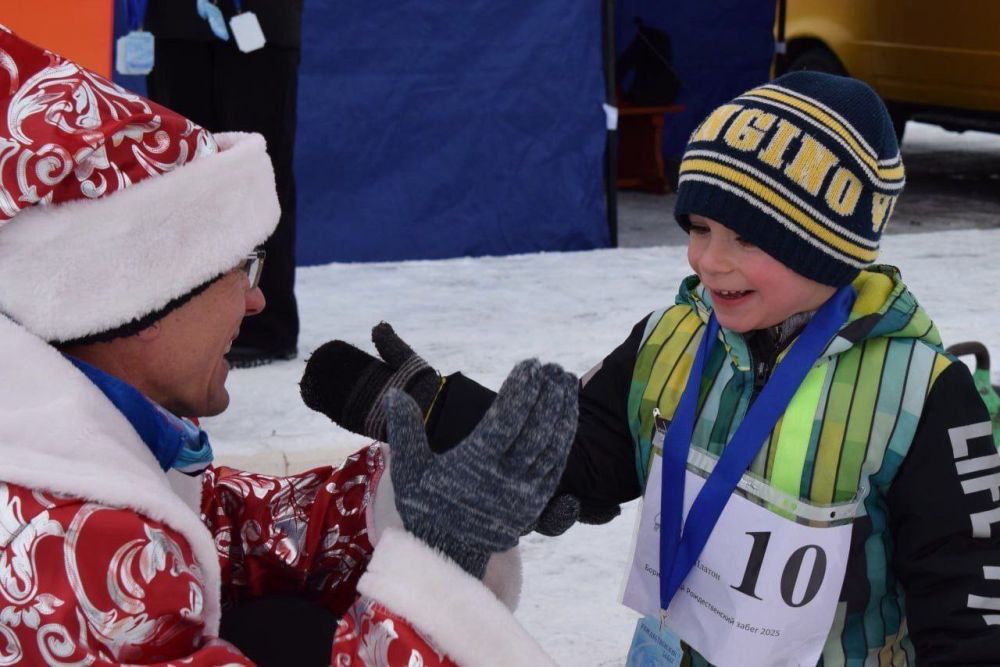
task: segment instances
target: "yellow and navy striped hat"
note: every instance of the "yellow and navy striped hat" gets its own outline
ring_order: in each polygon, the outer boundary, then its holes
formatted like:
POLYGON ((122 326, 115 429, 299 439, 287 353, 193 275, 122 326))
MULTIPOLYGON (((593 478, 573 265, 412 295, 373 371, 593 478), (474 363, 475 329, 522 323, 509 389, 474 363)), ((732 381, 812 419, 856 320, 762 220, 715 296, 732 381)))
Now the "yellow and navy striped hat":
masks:
POLYGON ((879 96, 865 83, 846 77, 806 71, 788 73, 715 109, 693 133, 682 158, 675 218, 687 230, 691 213, 701 215, 723 224, 797 273, 820 283, 837 286, 846 284, 878 257, 879 239, 905 183, 904 171, 892 122, 879 96))

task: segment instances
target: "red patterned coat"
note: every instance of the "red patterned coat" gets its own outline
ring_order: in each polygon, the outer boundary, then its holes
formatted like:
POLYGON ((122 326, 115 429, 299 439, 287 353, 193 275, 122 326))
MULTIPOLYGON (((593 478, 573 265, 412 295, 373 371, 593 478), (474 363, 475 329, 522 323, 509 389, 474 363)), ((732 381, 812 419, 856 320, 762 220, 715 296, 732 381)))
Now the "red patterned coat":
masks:
POLYGON ((335 665, 546 664, 550 662, 499 600, 517 598, 517 571, 495 574, 497 595, 401 529, 388 482, 388 462, 377 444, 359 451, 338 468, 325 467, 281 479, 220 468, 194 479, 173 471, 165 475, 129 424, 92 384, 49 345, 0 316, 0 546, 0 664, 103 665, 136 664, 247 665, 252 663, 217 637, 221 593, 244 596, 311 590, 341 619, 330 658, 335 665))

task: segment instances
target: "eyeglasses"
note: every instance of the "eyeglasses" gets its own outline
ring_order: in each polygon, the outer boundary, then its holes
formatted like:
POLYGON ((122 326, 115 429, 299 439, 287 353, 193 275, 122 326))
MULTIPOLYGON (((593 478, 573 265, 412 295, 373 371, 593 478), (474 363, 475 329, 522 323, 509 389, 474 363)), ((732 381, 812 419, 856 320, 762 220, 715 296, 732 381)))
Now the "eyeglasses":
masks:
POLYGON ((250 289, 254 289, 258 286, 262 272, 266 253, 264 249, 256 249, 247 256, 241 268, 246 274, 250 284, 250 289))

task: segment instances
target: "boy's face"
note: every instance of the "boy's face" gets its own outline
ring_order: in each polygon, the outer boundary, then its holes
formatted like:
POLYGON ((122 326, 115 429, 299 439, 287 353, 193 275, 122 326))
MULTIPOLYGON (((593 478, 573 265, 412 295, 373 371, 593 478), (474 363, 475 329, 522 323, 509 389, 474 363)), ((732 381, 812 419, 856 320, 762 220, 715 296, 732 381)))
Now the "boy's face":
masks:
POLYGON ((780 323, 796 313, 815 310, 834 294, 836 289, 809 279, 794 272, 756 246, 744 240, 724 225, 706 217, 691 214, 688 253, 688 262, 710 293, 719 325, 739 333, 766 328, 780 323))

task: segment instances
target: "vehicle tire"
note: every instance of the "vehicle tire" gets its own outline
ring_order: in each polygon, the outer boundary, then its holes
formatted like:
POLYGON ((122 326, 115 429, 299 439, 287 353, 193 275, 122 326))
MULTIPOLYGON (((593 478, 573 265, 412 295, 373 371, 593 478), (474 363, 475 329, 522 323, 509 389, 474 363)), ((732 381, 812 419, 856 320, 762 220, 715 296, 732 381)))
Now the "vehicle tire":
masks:
POLYGON ((840 75, 847 75, 847 71, 834 53, 824 46, 812 46, 793 56, 788 65, 787 71, 808 70, 840 75))
MULTIPOLYGON (((788 66, 788 71, 805 70, 821 72, 844 76, 848 75, 847 71, 834 53, 825 46, 818 45, 807 48, 792 58, 788 66)), ((901 145, 907 121, 910 115, 909 110, 901 104, 886 103, 894 129, 898 144, 901 145)))
POLYGON ((902 143, 907 121, 910 116, 910 112, 908 108, 897 103, 887 102, 886 104, 895 132, 898 144, 902 147, 902 143))

